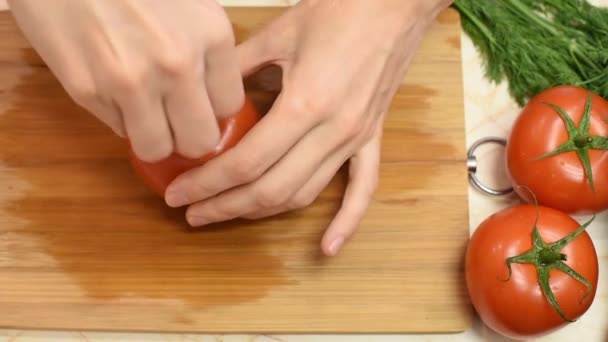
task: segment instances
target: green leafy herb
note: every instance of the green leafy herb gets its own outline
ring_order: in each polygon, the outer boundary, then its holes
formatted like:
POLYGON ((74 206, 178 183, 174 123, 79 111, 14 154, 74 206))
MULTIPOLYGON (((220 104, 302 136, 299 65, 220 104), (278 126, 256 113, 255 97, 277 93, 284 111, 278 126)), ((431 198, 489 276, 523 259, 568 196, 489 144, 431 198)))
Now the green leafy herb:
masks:
POLYGON ((497 83, 507 80, 509 84, 509 91, 518 104, 523 106, 530 98, 545 90, 560 85, 573 85, 583 87, 603 97, 608 98, 608 9, 594 6, 584 0, 457 0, 453 5, 461 14, 463 30, 471 39, 480 53, 484 64, 485 74, 488 79, 497 83))

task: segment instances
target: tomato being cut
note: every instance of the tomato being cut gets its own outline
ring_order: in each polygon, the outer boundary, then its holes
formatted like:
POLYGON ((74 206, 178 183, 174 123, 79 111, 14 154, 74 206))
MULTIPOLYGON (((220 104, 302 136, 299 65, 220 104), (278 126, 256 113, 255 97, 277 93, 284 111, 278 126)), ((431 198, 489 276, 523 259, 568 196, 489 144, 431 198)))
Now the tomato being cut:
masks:
POLYGON ((493 330, 504 336, 515 339, 535 338, 553 332, 584 314, 591 305, 595 297, 598 279, 598 258, 592 240, 585 230, 592 219, 582 225, 563 212, 548 207, 525 204, 508 208, 492 215, 483 221, 472 236, 467 248, 465 264, 466 283, 472 303, 482 321, 493 330))
POLYGON ((506 148, 506 161, 509 178, 516 188, 519 195, 527 201, 531 200, 529 193, 519 186, 526 186, 536 194, 539 203, 571 214, 584 214, 595 213, 608 209, 608 105, 608 101, 582 88, 571 86, 560 86, 548 90, 533 98, 525 107, 513 125, 506 148))
POLYGON ((176 153, 165 159, 154 163, 145 162, 136 157, 133 150, 129 148, 128 154, 131 164, 139 176, 143 179, 144 183, 160 196, 164 197, 164 193, 168 185, 179 175, 188 170, 202 165, 211 159, 223 153, 237 144, 250 129, 260 120, 260 116, 254 105, 250 99, 246 97, 243 108, 236 114, 219 122, 221 136, 220 141, 213 152, 207 154, 200 158, 194 159, 186 158, 176 153))

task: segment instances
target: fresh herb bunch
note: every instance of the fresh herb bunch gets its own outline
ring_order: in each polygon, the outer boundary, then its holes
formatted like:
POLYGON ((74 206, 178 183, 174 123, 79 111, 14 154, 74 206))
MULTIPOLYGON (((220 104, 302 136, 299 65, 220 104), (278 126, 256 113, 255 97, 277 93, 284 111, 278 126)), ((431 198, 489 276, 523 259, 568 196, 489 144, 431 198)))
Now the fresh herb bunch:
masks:
POLYGON ((509 91, 518 104, 522 106, 532 97, 545 90, 560 85, 573 85, 583 87, 603 97, 608 99, 608 9, 594 6, 584 0, 457 0, 452 6, 461 13, 463 30, 471 39, 479 51, 484 64, 485 74, 488 79, 497 83, 506 79, 509 84, 509 91))

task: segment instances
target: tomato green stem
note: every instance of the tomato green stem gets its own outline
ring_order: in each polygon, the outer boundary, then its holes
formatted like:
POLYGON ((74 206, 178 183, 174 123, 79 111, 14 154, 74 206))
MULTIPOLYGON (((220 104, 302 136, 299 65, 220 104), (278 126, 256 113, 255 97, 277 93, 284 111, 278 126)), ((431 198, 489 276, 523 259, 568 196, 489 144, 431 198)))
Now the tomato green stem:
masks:
POLYGON ((562 108, 552 103, 544 103, 554 109, 561 118, 564 123, 568 136, 568 140, 549 152, 535 158, 532 160, 538 160, 554 156, 561 153, 573 151, 576 152, 581 162, 591 190, 595 192, 593 176, 589 154, 589 149, 602 150, 608 150, 608 137, 589 135, 591 118, 592 100, 592 94, 589 93, 581 120, 577 128, 570 115, 562 108))
POLYGON ((551 249, 541 249, 538 254, 538 260, 541 265, 549 265, 555 263, 559 261, 566 261, 568 257, 564 254, 552 251, 551 249))
POLYGON ((503 281, 509 281, 512 275, 512 264, 516 263, 523 264, 531 264, 536 268, 538 279, 538 283, 543 293, 549 302, 562 318, 566 321, 572 322, 576 320, 568 319, 556 299, 552 291, 550 284, 550 276, 551 270, 558 270, 567 274, 578 281, 584 284, 587 288, 585 295, 581 298, 581 303, 590 294, 593 288, 590 282, 565 263, 568 256, 559 252, 582 233, 595 219, 595 215, 589 220, 573 232, 559 240, 551 244, 546 244, 542 238, 538 230, 537 224, 539 216, 538 203, 534 195, 532 193, 537 211, 532 233, 532 240, 533 246, 530 250, 519 255, 507 258, 506 263, 508 271, 508 277, 503 281))
POLYGON ((593 138, 590 136, 580 135, 582 136, 579 136, 574 139, 574 143, 577 148, 582 148, 587 147, 593 142, 593 138))

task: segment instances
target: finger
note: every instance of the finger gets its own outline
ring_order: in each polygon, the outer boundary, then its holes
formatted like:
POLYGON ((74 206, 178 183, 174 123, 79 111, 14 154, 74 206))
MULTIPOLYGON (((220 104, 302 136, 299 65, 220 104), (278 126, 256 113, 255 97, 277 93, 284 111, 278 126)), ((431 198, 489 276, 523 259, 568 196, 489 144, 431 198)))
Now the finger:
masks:
POLYGON ((220 134, 218 123, 215 117, 205 89, 205 84, 197 77, 193 75, 182 78, 166 97, 165 102, 166 113, 172 129, 175 147, 175 151, 187 158, 198 158, 213 150, 219 142, 220 134))
POLYGON ((119 109, 113 101, 111 104, 106 103, 99 99, 99 96, 85 96, 75 97, 74 100, 77 104, 84 108, 104 124, 110 128, 114 133, 123 138, 126 138, 126 131, 124 125, 122 116, 119 109))
POLYGON ((321 247, 324 253, 328 256, 333 256, 337 254, 344 242, 350 238, 359 225, 365 215, 377 186, 380 161, 380 140, 382 125, 378 123, 377 127, 378 131, 372 140, 367 144, 351 159, 349 169, 349 182, 347 186, 341 207, 337 214, 330 224, 321 241, 321 247))
POLYGON ((95 109, 100 113, 101 121, 103 122, 111 128, 115 134, 122 138, 126 138, 126 131, 123 120, 123 117, 118 106, 114 103, 110 104, 99 104, 99 109, 95 109))
MULTIPOLYGON (((380 115, 376 122, 372 137, 350 161, 349 170, 349 182, 346 189, 341 208, 330 224, 321 241, 321 248, 326 256, 334 256, 339 252, 345 241, 351 237, 366 213, 378 183, 380 160, 381 141, 385 118, 392 102, 392 98, 401 84, 401 78, 385 74, 381 83, 390 82, 390 87, 385 91, 379 92, 374 100, 372 108, 380 108, 380 115)), ((404 73, 407 66, 403 65, 398 74, 404 73)))
MULTIPOLYGON (((203 167, 191 170, 177 177, 167 188, 165 199, 167 204, 172 207, 177 207, 204 200, 230 188, 249 183, 257 178, 270 167, 296 143, 300 137, 312 128, 316 123, 310 113, 303 113, 295 106, 289 106, 285 100, 291 98, 283 93, 277 97, 271 109, 264 117, 237 145, 220 156, 210 161, 203 167), (268 137, 273 137, 273 144, 267 144, 268 137)), ((275 26, 276 20, 264 29, 236 48, 241 71, 243 77, 279 59, 278 47, 282 43, 270 34, 271 28, 275 26)))
POLYGON ((243 218, 251 220, 256 220, 265 218, 270 217, 281 214, 286 213, 294 209, 290 209, 287 205, 281 205, 281 206, 268 209, 261 210, 255 211, 251 213, 242 215, 242 219, 243 218))
MULTIPOLYGON (((335 153, 329 158, 324 163, 306 183, 305 185, 292 196, 288 202, 278 207, 262 210, 242 216, 247 219, 259 219, 307 207, 312 203, 329 183, 344 164, 353 154, 353 148, 359 148, 361 141, 356 139, 349 145, 345 146, 339 151, 335 153)), ((377 130, 376 126, 381 120, 376 119, 377 122, 371 130, 372 134, 376 134, 377 130)), ((364 139, 363 143, 367 143, 364 139)))
POLYGON ((318 196, 328 185, 339 170, 349 158, 352 154, 351 150, 345 148, 331 156, 299 190, 291 197, 287 203, 277 207, 250 213, 242 217, 253 220, 268 217, 291 211, 305 208, 312 204, 318 196))
POLYGON ((228 45, 209 50, 205 59, 205 83, 213 111, 216 117, 220 119, 234 115, 240 110, 244 103, 245 96, 243 83, 241 73, 239 69, 239 63, 235 46, 228 45))
MULTIPOLYGON (((402 79, 393 75, 393 79, 387 91, 379 92, 374 100, 372 108, 380 108, 380 115, 376 122, 372 137, 350 161, 349 170, 349 180, 343 200, 342 206, 330 224, 321 241, 321 248, 326 256, 335 256, 343 246, 344 242, 350 238, 358 227, 368 208, 378 183, 380 160, 381 141, 385 118, 392 102, 392 98, 401 84, 402 79)), ((384 75, 382 84, 389 81, 390 75, 384 75)), ((402 72, 406 69, 404 65, 402 72)))
POLYGON ((299 142, 295 147, 267 172, 255 182, 226 192, 202 202, 193 204, 187 211, 187 216, 189 223, 196 226, 215 222, 224 221, 262 210, 271 209, 283 205, 307 182, 328 156, 334 153, 335 149, 339 145, 336 137, 332 134, 334 130, 330 125, 324 125, 312 131, 299 142), (335 147, 326 148, 318 145, 321 144, 335 147))
POLYGON ((284 155, 316 124, 314 118, 309 113, 302 115, 290 109, 284 102, 285 97, 282 93, 277 99, 273 107, 265 117, 244 136, 239 143, 219 156, 211 160, 201 167, 190 170, 177 177, 167 188, 166 202, 169 206, 176 207, 204 200, 228 189, 251 182, 257 179, 284 155))
POLYGON ((162 102, 160 97, 147 96, 140 92, 136 92, 130 96, 125 96, 123 101, 119 103, 123 112, 123 118, 126 131, 134 152, 137 157, 142 160, 148 162, 156 162, 169 156, 173 150, 173 140, 169 125, 164 111, 162 102))
POLYGON ((263 29, 252 36, 237 46, 237 56, 239 61, 241 74, 246 77, 271 64, 281 65, 287 46, 290 46, 284 42, 295 42, 294 32, 290 30, 278 29, 281 25, 280 21, 285 19, 282 17, 270 23, 270 24, 263 29))
POLYGON ((62 69, 55 70, 65 90, 70 96, 74 102, 89 112, 104 124, 111 128, 114 133, 121 137, 126 137, 126 133, 121 112, 116 104, 109 94, 98 87, 97 83, 96 75, 89 72, 88 66, 84 66, 79 59, 71 61, 72 72, 68 73, 62 69))
MULTIPOLYGON (((287 203, 278 207, 257 211, 243 216, 243 218, 254 220, 268 217, 294 210, 301 209, 309 206, 327 186, 332 179, 345 162, 353 155, 348 148, 334 154, 314 175, 287 203)), ((378 119, 372 132, 372 139, 376 139, 379 141, 386 112, 390 106, 391 92, 394 92, 401 82, 396 80, 391 86, 390 90, 384 94, 379 94, 377 101, 384 101, 383 106, 384 110, 378 119)))

